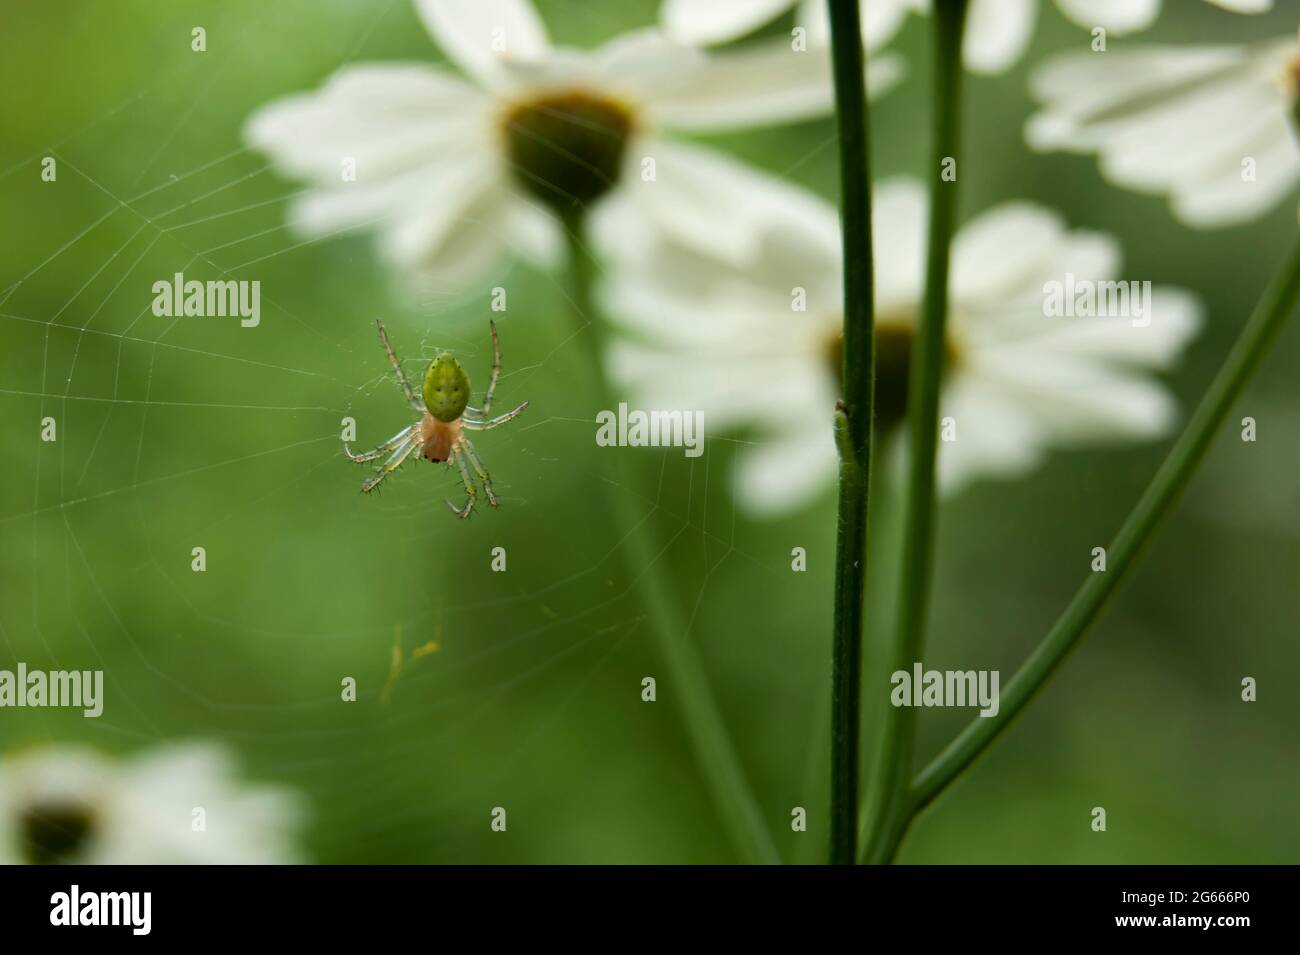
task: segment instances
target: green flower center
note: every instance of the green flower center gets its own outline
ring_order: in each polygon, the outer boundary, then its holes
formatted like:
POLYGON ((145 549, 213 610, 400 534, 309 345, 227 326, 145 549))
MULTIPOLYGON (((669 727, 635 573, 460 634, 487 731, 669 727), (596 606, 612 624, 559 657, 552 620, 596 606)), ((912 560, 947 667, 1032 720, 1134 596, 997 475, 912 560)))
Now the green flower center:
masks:
POLYGON ((506 152, 515 179, 526 190, 560 214, 577 211, 599 199, 617 183, 622 169, 626 146, 634 125, 632 112, 621 103, 582 91, 552 93, 513 106, 505 115, 502 125, 506 152))
MULTIPOLYGON (((910 382, 910 370, 913 344, 915 340, 913 318, 909 315, 885 315, 877 317, 875 328, 875 382, 874 403, 876 430, 882 434, 891 432, 906 419, 910 382)), ((842 381, 843 342, 842 333, 837 331, 827 344, 827 361, 835 381, 842 381)), ((958 362, 958 352, 950 334, 945 345, 944 372, 948 373, 958 362)))
POLYGON ((20 852, 30 864, 53 864, 74 861, 92 835, 94 828, 94 818, 88 807, 74 802, 33 805, 24 810, 19 819, 19 834, 20 852))

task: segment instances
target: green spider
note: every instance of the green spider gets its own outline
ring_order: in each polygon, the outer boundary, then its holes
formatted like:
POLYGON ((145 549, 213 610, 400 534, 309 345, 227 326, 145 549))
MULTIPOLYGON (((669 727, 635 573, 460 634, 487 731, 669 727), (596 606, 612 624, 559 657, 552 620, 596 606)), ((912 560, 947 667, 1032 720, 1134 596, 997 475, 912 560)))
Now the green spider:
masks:
POLYGON ((391 346, 383 322, 376 320, 382 344, 409 404, 422 417, 381 445, 366 453, 354 454, 345 440, 344 452, 352 462, 364 463, 389 455, 377 472, 361 484, 361 492, 369 493, 408 459, 417 449, 431 462, 454 464, 459 470, 467 496, 465 505, 459 509, 448 499, 447 504, 460 519, 469 518, 478 493, 470 473, 471 466, 481 484, 489 504, 495 508, 500 504, 493 490, 489 474, 465 432, 495 428, 513 419, 529 406, 527 401, 508 412, 491 419, 489 414, 501 367, 499 340, 495 322, 490 322, 494 359, 482 410, 469 405, 470 380, 461 363, 449 352, 439 353, 431 362, 423 379, 422 398, 417 398, 391 346))

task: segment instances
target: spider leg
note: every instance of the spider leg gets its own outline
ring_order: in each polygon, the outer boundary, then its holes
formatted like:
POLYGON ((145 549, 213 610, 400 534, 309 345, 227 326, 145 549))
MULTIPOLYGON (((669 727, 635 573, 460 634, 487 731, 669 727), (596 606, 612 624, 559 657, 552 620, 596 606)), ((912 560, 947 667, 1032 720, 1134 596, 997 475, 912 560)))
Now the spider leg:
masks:
POLYGON ((454 448, 451 453, 451 458, 458 467, 467 496, 464 508, 457 508, 450 500, 446 501, 447 505, 458 518, 465 519, 469 517, 473 509, 477 494, 477 490, 473 483, 463 454, 459 448, 454 448))
POLYGON ((362 493, 368 493, 375 489, 382 481, 399 468, 414 451, 421 446, 421 441, 414 439, 408 439, 395 450, 376 473, 363 482, 360 489, 362 493))
POLYGON ((419 427, 418 423, 406 428, 399 432, 383 444, 370 451, 354 454, 348 444, 344 442, 345 455, 353 462, 362 463, 374 460, 393 450, 408 439, 419 427))
POLYGON ((489 413, 501 369, 501 357, 498 332, 494 321, 490 320, 490 325, 494 357, 492 368, 481 414, 485 419, 489 413))
POLYGON ((497 427, 510 421, 528 407, 530 402, 526 401, 512 410, 494 418, 484 420, 462 416, 461 423, 466 430, 488 430, 497 427))
POLYGON ((408 402, 416 411, 424 412, 422 401, 418 400, 409 381, 406 377, 399 361, 390 343, 385 329, 381 320, 376 319, 376 323, 382 343, 391 366, 396 374, 400 385, 408 402))
POLYGON ((495 508, 499 506, 499 502, 493 490, 489 473, 483 464, 472 442, 466 437, 462 436, 461 445, 465 454, 473 468, 482 486, 490 506, 495 508))

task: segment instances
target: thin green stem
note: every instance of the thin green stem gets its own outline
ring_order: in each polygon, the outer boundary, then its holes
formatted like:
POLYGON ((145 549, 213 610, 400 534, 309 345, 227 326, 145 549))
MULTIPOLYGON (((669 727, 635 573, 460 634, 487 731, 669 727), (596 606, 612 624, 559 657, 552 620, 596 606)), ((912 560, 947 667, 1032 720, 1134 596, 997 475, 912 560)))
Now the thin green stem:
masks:
MULTIPOLYGON (((957 184, 956 166, 960 133, 962 69, 961 50, 967 0, 937 0, 931 20, 934 33, 933 100, 933 147, 926 279, 921 314, 911 358, 908 393, 910 454, 905 506, 899 612, 890 666, 873 690, 888 694, 888 674, 909 669, 922 653, 927 613, 934 536, 935 482, 940 387, 944 361, 951 238, 955 227, 957 184)), ((898 846, 908 814, 907 797, 911 773, 916 716, 914 707, 888 707, 886 711, 862 824, 863 862, 890 862, 898 846)))
POLYGON ((1189 422, 1107 550, 1107 571, 1090 575, 1050 631, 1002 691, 996 717, 976 718, 915 778, 910 799, 913 814, 924 808, 967 768, 1019 714, 1081 640, 1130 571, 1159 524, 1179 498, 1236 401, 1300 298, 1300 245, 1299 241, 1265 292, 1189 422))
MULTIPOLYGON (((621 533, 626 565, 649 619, 658 650, 667 672, 667 695, 677 703, 699 769, 709 787, 719 813, 741 860, 751 863, 776 863, 781 862, 762 812, 728 734, 676 598, 662 568, 662 548, 654 541, 649 515, 640 512, 628 489, 637 487, 637 477, 625 466, 623 456, 616 451, 607 456, 612 480, 605 482, 616 529, 621 533)), ((571 303, 581 327, 579 337, 588 344, 590 365, 602 408, 617 407, 604 366, 603 325, 591 298, 596 266, 583 240, 582 215, 574 213, 563 222, 568 241, 571 303)))
POLYGON ((865 586, 874 378, 874 338, 871 207, 865 67, 858 0, 832 0, 830 11, 834 81, 839 147, 844 290, 842 367, 843 397, 836 410, 834 427, 840 456, 832 660, 831 722, 830 863, 853 864, 856 854, 863 600, 865 586))
MULTIPOLYGON (((869 659, 890 629, 893 605, 889 595, 895 592, 897 580, 897 562, 892 558, 899 544, 897 539, 901 522, 895 506, 896 490, 887 473, 876 470, 871 481, 869 507, 871 517, 867 545, 867 572, 865 581, 862 642, 864 659, 869 659)), ((831 699, 826 693, 817 696, 810 723, 801 791, 804 806, 826 805, 829 798, 830 774, 830 753, 828 729, 830 725, 831 699)), ((813 864, 825 858, 826 843, 795 837, 795 849, 788 859, 795 864, 813 864)), ((867 712, 874 701, 864 699, 861 725, 865 729, 877 723, 880 715, 867 712)), ((885 448, 878 428, 873 435, 873 446, 879 450, 885 448)))

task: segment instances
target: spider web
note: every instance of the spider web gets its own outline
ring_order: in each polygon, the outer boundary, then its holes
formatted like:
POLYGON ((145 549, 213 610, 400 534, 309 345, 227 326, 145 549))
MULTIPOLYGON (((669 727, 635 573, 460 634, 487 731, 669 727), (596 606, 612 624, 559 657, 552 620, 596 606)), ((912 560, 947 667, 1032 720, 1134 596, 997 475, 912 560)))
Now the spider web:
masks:
MULTIPOLYGON (((208 20, 209 53, 190 55, 188 20, 151 21, 151 43, 180 45, 156 78, 65 131, 43 127, 30 153, 0 159, 0 194, 13 226, 0 284, 1 391, 8 465, 0 523, 4 657, 41 669, 103 669, 106 703, 101 719, 51 709, 6 713, 6 744, 80 740, 123 753, 175 738, 216 737, 233 744, 254 777, 300 788, 310 801, 309 855, 324 861, 727 859, 722 826, 680 822, 713 815, 664 684, 654 705, 641 702, 641 677, 658 672, 651 635, 602 501, 602 453, 634 453, 644 481, 615 491, 634 496, 656 533, 697 644, 703 649, 756 787, 781 794, 764 805, 778 832, 791 807, 815 798, 800 789, 810 724, 820 713, 806 706, 808 721, 740 712, 758 677, 745 663, 747 635, 726 629, 734 608, 773 603, 753 592, 790 586, 789 547, 826 543, 802 529, 780 548, 750 543, 728 487, 734 441, 710 436, 704 456, 685 460, 678 449, 615 451, 595 447, 590 373, 557 277, 517 269, 466 293, 413 302, 379 269, 366 234, 303 240, 285 228, 285 204, 297 191, 238 141, 238 119, 257 104, 314 83, 261 79, 240 46, 265 31, 285 34, 304 5, 228 6, 208 20), (462 492, 452 469, 411 462, 368 498, 355 493, 364 472, 341 455, 341 419, 357 419, 357 448, 371 448, 410 420, 373 328, 380 315, 410 376, 443 348, 465 361, 479 398, 491 358, 487 317, 501 325, 504 366, 495 406, 533 402, 527 414, 477 441, 503 505, 460 523, 444 507, 462 492), (179 271, 188 279, 260 280, 262 324, 244 330, 236 318, 154 317, 151 286, 179 271), (507 807, 513 841, 494 840, 487 823, 492 806, 507 807), (509 292, 507 312, 489 313, 487 290, 498 283, 509 292), (206 111, 231 100, 240 104, 209 126, 206 111), (493 547, 506 548, 507 571, 491 571, 493 547), (341 680, 356 679, 357 702, 341 700, 341 680), (192 547, 204 547, 207 570, 192 571, 192 547), (57 423, 54 443, 38 438, 45 417, 57 423), (56 162, 57 180, 41 181, 44 158, 56 162)), ((338 50, 316 52, 321 65, 387 58, 404 2, 397 0, 346 15, 338 50)), ((781 692, 822 680, 806 646, 781 692)), ((796 586, 810 596, 826 577, 811 573, 796 586)))

